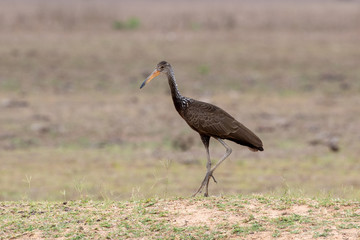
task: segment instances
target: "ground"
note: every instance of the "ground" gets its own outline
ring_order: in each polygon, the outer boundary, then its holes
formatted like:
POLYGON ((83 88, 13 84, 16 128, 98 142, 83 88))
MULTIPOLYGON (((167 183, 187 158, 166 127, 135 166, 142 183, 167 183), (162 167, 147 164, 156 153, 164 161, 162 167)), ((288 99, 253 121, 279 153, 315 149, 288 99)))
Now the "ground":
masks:
POLYGON ((71 239, 91 238, 96 239, 117 239, 121 238, 138 239, 246 239, 311 239, 318 238, 341 239, 360 239, 360 214, 359 203, 337 199, 312 199, 286 196, 274 197, 259 195, 245 196, 244 195, 229 196, 202 198, 160 199, 150 199, 138 201, 103 201, 99 202, 86 200, 65 202, 5 202, 0 205, 0 215, 1 239, 42 239, 46 238, 71 239))

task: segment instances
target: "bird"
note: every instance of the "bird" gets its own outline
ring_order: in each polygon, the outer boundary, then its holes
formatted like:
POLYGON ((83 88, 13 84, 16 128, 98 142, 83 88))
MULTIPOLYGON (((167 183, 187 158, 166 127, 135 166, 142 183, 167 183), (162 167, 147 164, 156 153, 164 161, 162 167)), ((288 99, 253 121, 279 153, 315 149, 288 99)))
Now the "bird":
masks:
POLYGON ((179 92, 172 66, 167 61, 162 61, 157 64, 154 71, 144 80, 140 87, 140 90, 153 79, 162 73, 167 76, 173 102, 175 108, 180 115, 193 130, 199 133, 202 142, 205 147, 207 156, 206 174, 198 190, 192 195, 193 197, 200 193, 205 189, 204 196, 208 198, 209 194, 208 191, 210 179, 213 179, 216 184, 217 182, 213 174, 220 164, 232 153, 232 149, 226 144, 224 140, 229 140, 238 144, 248 147, 250 150, 255 152, 264 150, 262 140, 250 130, 224 110, 212 104, 200 101, 183 96, 179 92), (211 137, 215 139, 221 143, 225 147, 226 151, 220 160, 212 167, 212 163, 210 157, 209 146, 211 137))

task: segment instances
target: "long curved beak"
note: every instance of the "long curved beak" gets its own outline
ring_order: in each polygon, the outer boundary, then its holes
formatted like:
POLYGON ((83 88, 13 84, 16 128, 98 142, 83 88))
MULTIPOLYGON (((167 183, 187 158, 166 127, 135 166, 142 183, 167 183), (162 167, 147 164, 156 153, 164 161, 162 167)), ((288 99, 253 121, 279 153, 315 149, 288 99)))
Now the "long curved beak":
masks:
POLYGON ((141 83, 140 89, 142 88, 149 82, 154 78, 158 76, 160 74, 160 70, 159 72, 156 68, 146 79, 142 84, 141 83))

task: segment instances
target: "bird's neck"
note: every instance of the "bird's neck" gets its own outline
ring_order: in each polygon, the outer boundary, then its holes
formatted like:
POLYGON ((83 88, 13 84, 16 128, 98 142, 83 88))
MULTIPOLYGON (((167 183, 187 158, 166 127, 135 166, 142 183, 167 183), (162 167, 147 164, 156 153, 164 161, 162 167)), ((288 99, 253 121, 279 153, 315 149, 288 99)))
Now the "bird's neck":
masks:
POLYGON ((179 114, 183 106, 182 102, 184 99, 184 98, 180 93, 178 89, 173 70, 171 69, 169 73, 167 75, 170 88, 173 101, 175 107, 179 114))

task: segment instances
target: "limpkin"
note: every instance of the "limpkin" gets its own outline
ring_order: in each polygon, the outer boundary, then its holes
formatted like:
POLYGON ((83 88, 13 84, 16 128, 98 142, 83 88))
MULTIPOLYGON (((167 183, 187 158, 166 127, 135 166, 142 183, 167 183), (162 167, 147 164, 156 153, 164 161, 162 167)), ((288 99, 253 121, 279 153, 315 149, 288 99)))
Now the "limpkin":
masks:
POLYGON ((217 167, 231 154, 232 150, 223 140, 226 139, 247 147, 253 151, 263 151, 263 145, 261 140, 255 134, 242 124, 235 119, 229 114, 217 106, 182 96, 178 90, 172 66, 167 61, 163 61, 158 63, 155 69, 145 80, 140 87, 140 89, 144 87, 150 81, 161 73, 163 73, 167 75, 168 80, 174 105, 177 111, 192 129, 199 133, 206 150, 207 156, 207 171, 205 177, 197 191, 192 195, 194 196, 199 193, 201 193, 205 186, 205 191, 204 196, 208 196, 208 190, 209 182, 211 178, 216 182, 213 174, 217 167), (211 162, 209 150, 209 144, 211 136, 217 140, 226 148, 226 152, 222 158, 211 168, 211 162))

